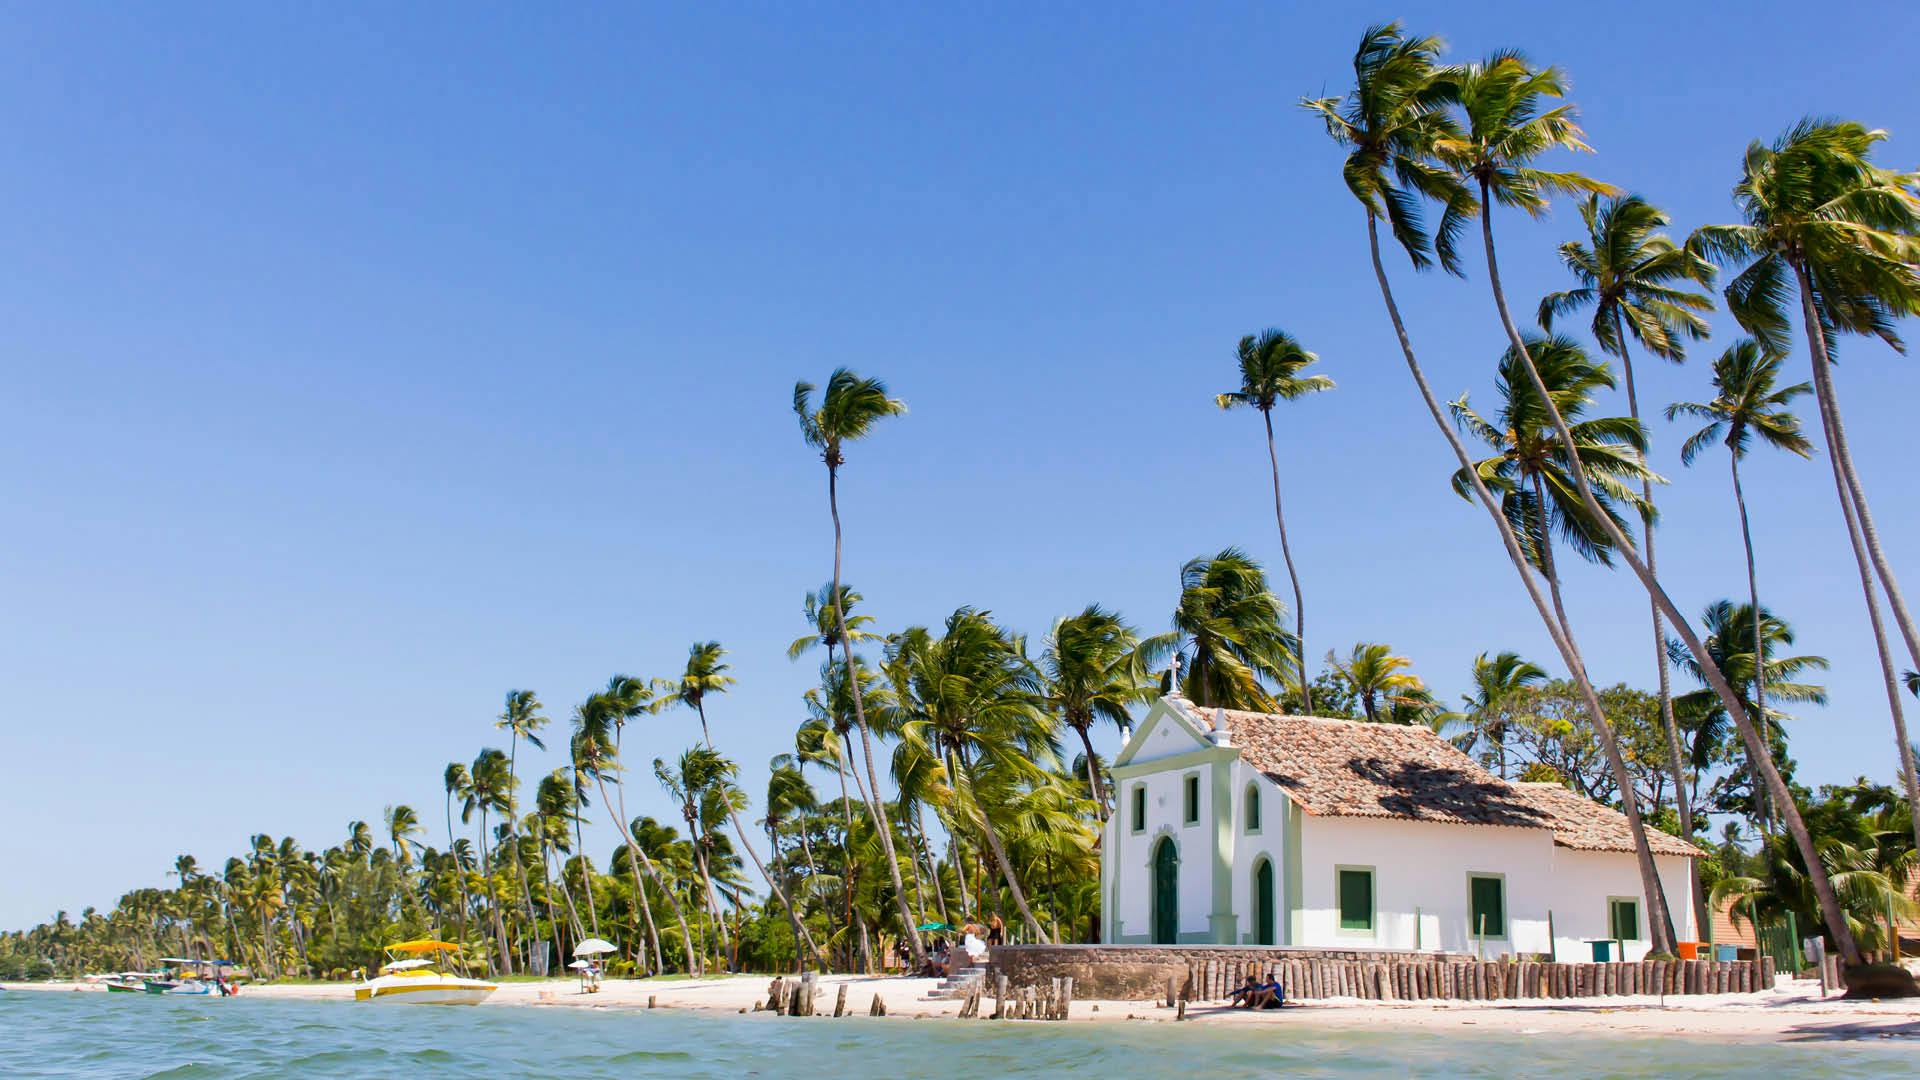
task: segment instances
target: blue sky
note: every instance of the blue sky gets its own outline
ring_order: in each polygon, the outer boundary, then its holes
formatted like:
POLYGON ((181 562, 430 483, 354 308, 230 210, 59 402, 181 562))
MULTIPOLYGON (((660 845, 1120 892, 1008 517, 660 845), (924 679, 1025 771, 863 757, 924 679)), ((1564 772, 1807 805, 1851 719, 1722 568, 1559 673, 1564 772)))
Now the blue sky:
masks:
MULTIPOLYGON (((0 383, 5 389, 0 516, 0 926, 20 926, 157 883, 180 851, 216 864, 262 831, 320 849, 395 801, 416 806, 442 845, 440 770, 489 744, 504 690, 533 687, 557 722, 612 673, 670 674, 696 639, 724 641, 741 682, 709 715, 757 795, 768 756, 786 748, 814 667, 783 656, 831 556, 822 467, 802 446, 788 407, 792 383, 844 365, 885 377, 913 411, 852 452, 844 483, 849 576, 885 630, 978 604, 1038 638, 1052 619, 1097 599, 1157 632, 1172 611, 1180 562, 1234 543, 1277 563, 1256 418, 1218 413, 1238 335, 1279 324, 1318 351, 1341 390, 1285 411, 1280 440, 1315 652, 1387 640, 1450 699, 1479 650, 1552 654, 1483 517, 1446 488, 1449 458, 1408 383, 1369 275, 1360 212, 1339 185, 1337 154, 1294 101, 1346 89, 1352 46, 1366 20, 1396 16, 1449 38, 1458 57, 1515 45, 1568 68, 1597 155, 1578 165, 1669 207, 1679 230, 1726 219, 1742 146, 1812 112, 1890 128, 1889 164, 1920 157, 1920 114, 1902 58, 1920 11, 1875 4, 1871 36, 1837 4, 1815 23, 1798 6, 1751 4, 1735 22, 1686 5, 1616 5, 1599 26, 1574 9, 1410 4, 1351 16, 1321 6, 972 5, 944 12, 821 5, 535 8, 417 5, 402 13, 224 4, 125 12, 78 4, 11 9, 0 21, 0 118, 10 137, 0 180, 0 383)), ((1793 724, 1805 780, 1892 777, 1892 739, 1826 466, 1761 455, 1750 468, 1764 589, 1810 651, 1832 657, 1832 703, 1793 724)), ((1839 378, 1856 448, 1895 565, 1920 583, 1920 538, 1905 405, 1920 383, 1911 362, 1878 345, 1849 341, 1839 378)), ((1676 429, 1660 425, 1664 578, 1689 610, 1742 589, 1739 545, 1721 459, 1681 470, 1676 429)), ((1440 393, 1487 400, 1502 339, 1482 280, 1418 279, 1396 265, 1400 297, 1440 393)), ((1596 677, 1652 685, 1644 598, 1626 579, 1579 568, 1569 602, 1596 677)), ((1519 305, 1563 283, 1552 249, 1579 227, 1566 206, 1545 222, 1498 218, 1509 286, 1519 305)), ((1644 400, 1699 398, 1725 332, 1683 368, 1645 367, 1644 400)), ((690 745, 697 722, 668 713, 628 742, 635 765, 690 745)), ((628 808, 666 812, 641 769, 628 808)))

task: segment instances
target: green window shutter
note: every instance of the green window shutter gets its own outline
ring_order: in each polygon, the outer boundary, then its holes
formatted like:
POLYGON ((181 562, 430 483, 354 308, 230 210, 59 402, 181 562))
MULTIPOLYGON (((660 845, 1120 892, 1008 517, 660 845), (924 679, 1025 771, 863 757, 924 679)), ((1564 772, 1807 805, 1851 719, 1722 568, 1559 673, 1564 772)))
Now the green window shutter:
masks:
POLYGON ((1144 784, 1136 784, 1132 790, 1132 829, 1137 832, 1146 830, 1146 790, 1144 784))
POLYGON ((1610 936, 1621 941, 1639 941, 1638 901, 1617 899, 1609 901, 1610 913, 1610 936))
POLYGON ((1189 775, 1184 779, 1184 823, 1189 824, 1199 823, 1199 791, 1200 785, 1198 776, 1189 775))
POLYGON ((1338 873, 1337 889, 1339 908, 1339 925, 1341 930, 1369 931, 1373 929, 1373 873, 1364 869, 1340 869, 1338 873))
POLYGON ((1476 876, 1470 878, 1470 933, 1491 938, 1506 938, 1504 907, 1504 880, 1498 877, 1476 876))
POLYGON ((1245 828, 1249 831, 1255 831, 1261 829, 1261 800, 1260 793, 1257 787, 1249 786, 1246 796, 1245 828))

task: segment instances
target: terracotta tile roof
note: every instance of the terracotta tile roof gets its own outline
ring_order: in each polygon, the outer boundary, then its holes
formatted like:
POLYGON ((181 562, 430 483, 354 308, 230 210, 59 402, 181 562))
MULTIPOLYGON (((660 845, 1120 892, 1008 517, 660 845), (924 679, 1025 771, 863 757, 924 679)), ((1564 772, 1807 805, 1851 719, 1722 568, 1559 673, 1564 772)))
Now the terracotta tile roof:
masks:
MULTIPOLYGON (((1390 818, 1460 824, 1550 829, 1558 845, 1580 850, 1633 851, 1625 816, 1556 784, 1521 784, 1502 781, 1441 737, 1421 727, 1202 708, 1178 698, 1170 701, 1187 712, 1204 733, 1221 723, 1243 759, 1281 787, 1303 811, 1318 816, 1390 818)), ((1649 840, 1657 854, 1698 856, 1701 852, 1677 838, 1655 830, 1649 840)))
MULTIPOLYGON (((1511 784, 1528 800, 1549 813, 1557 844, 1571 849, 1630 852, 1634 850, 1626 816, 1621 812, 1595 802, 1557 783, 1517 783, 1511 784)), ((1703 857, 1705 852, 1678 837, 1657 828, 1648 828, 1648 843, 1654 854, 1703 857)))

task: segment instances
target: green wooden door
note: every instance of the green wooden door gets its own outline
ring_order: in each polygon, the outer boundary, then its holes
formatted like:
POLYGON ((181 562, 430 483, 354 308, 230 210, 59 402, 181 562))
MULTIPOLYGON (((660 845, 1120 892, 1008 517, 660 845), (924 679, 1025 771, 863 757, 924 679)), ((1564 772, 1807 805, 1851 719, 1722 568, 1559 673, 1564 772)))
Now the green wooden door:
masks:
POLYGON ((1177 902, 1178 872, 1178 856, 1171 838, 1162 838, 1156 845, 1153 859, 1152 908, 1152 941, 1156 944, 1177 944, 1178 911, 1177 902))
POLYGON ((1258 944, 1271 946, 1277 944, 1274 896, 1274 874, 1272 862, 1263 859, 1258 863, 1255 873, 1255 925, 1258 944))

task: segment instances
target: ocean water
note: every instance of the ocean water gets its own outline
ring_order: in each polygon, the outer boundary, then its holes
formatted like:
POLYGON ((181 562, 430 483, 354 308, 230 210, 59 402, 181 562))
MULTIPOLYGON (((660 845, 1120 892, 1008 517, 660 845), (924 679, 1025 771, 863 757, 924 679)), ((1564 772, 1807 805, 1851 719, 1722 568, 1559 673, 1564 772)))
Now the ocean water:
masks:
POLYGON ((253 1077, 298 1078, 560 1077, 575 1080, 620 1077, 807 1077, 822 1080, 899 1080, 921 1077, 1236 1078, 1396 1076, 1495 1077, 1863 1077, 1920 1075, 1920 1047, 1908 1040, 1720 1044, 1702 1039, 1654 1040, 1321 1029, 1298 1013, 1255 1027, 1142 1024, 967 1023, 899 1018, 793 1019, 768 1015, 521 1007, 373 1008, 342 1002, 180 999, 147 995, 0 992, 0 1077, 151 1078, 182 1080, 253 1077))

